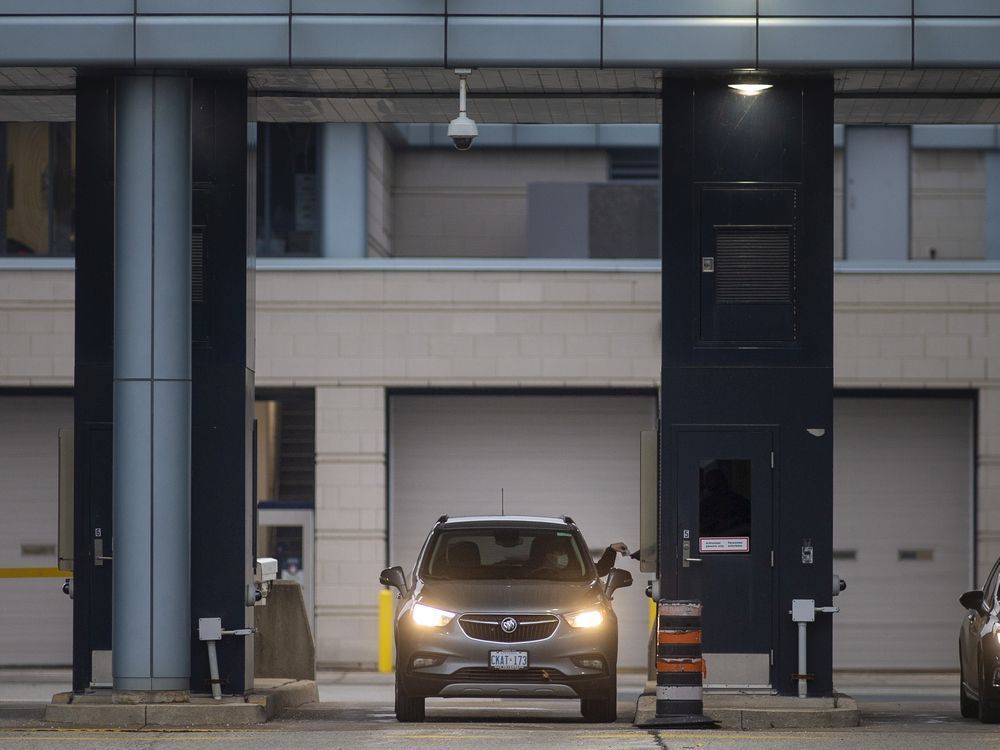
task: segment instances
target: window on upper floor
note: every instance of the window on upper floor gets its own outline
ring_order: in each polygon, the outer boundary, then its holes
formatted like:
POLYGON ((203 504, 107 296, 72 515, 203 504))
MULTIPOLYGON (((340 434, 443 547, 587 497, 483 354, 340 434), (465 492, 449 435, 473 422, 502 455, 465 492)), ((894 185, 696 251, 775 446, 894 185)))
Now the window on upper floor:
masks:
POLYGON ((319 255, 318 232, 316 169, 316 125, 293 123, 259 123, 258 127, 256 185, 257 253, 258 257, 305 257, 319 255))
POLYGON ((25 257, 73 255, 75 239, 74 205, 75 145, 75 123, 9 122, 0 124, 0 165, 3 175, 0 188, 0 255, 25 257))

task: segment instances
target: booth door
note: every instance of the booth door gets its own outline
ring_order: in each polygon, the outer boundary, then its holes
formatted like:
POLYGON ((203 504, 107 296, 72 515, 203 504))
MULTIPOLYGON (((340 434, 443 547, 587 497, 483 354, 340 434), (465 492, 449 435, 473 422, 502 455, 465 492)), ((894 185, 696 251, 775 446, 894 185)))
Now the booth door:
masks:
POLYGON ((773 495, 772 490, 772 432, 764 429, 679 431, 676 470, 680 557, 678 588, 681 599, 700 599, 703 604, 703 646, 707 671, 705 685, 767 688, 770 684, 773 597, 772 564, 773 495))

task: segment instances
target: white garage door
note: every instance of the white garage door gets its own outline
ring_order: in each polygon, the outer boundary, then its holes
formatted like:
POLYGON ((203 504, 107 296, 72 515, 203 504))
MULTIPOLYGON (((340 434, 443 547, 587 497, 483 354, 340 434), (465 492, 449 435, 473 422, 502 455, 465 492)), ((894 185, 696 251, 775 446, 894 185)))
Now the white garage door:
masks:
MULTIPOLYGON (((506 514, 569 515, 577 522, 596 559, 610 542, 625 541, 633 551, 639 542, 639 432, 655 427, 656 405, 653 396, 534 396, 398 395, 390 400, 390 560, 409 571, 429 530, 440 515, 499 514, 502 487, 506 514)), ((620 667, 646 667, 649 603, 643 592, 647 575, 639 573, 637 561, 619 561, 618 565, 631 571, 636 584, 615 594, 615 609, 620 621, 620 667)))
POLYGON ((834 571, 846 580, 849 587, 836 601, 842 613, 835 615, 834 664, 840 668, 956 668, 956 641, 962 613, 956 598, 969 587, 971 574, 972 401, 954 398, 836 398, 834 412, 834 571))
MULTIPOLYGON (((58 473, 58 430, 73 425, 73 400, 68 397, 6 397, 0 397, 0 515, 0 568, 56 567, 58 473)), ((71 663, 72 631, 72 609, 70 599, 61 592, 62 578, 27 579, 0 577, 0 665, 67 665, 71 663)))

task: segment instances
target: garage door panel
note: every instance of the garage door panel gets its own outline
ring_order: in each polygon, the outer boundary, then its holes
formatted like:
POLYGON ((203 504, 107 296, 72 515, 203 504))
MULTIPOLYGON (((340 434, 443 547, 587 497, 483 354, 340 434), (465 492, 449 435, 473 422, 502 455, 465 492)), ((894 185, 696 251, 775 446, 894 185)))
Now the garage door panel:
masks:
MULTIPOLYGON (((0 524, 0 567, 56 567, 56 555, 22 555, 22 545, 39 545, 54 549, 57 543, 58 481, 58 430, 73 425, 73 403, 70 397, 0 396, 0 475, 3 479, 3 492, 0 496, 0 510, 6 522, 0 524)), ((72 602, 61 592, 62 580, 55 578, 36 579, 0 579, 0 665, 68 665, 71 661, 72 621, 72 602)))
MULTIPOLYGON (((631 547, 638 545, 639 489, 639 433, 655 426, 656 404, 653 396, 547 396, 394 395, 390 402, 390 543, 392 562, 410 570, 429 529, 440 515, 499 514, 502 487, 506 514, 570 515, 577 521, 591 549, 601 552, 611 542, 624 541, 631 547)), ((620 621, 620 665, 645 666, 648 631, 648 604, 635 561, 624 561, 619 564, 633 572, 637 584, 615 595, 615 609, 620 621)))
POLYGON ((835 400, 834 550, 854 551, 856 560, 834 560, 834 570, 848 581, 848 590, 837 599, 842 612, 835 617, 835 666, 842 668, 955 668, 954 644, 961 613, 956 597, 967 588, 971 563, 971 521, 972 403, 966 399, 930 398, 845 398, 835 400), (901 559, 901 552, 920 557, 930 554, 930 559, 901 559))

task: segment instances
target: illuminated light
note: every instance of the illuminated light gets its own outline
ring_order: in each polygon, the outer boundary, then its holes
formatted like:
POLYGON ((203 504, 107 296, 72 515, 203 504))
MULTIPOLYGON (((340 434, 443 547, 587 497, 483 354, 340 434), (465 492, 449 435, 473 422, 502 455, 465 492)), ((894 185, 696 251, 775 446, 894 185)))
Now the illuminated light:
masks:
POLYGON ((768 84, 737 83, 739 84, 729 84, 728 86, 742 95, 749 96, 757 95, 764 91, 773 87, 773 85, 768 84))
POLYGON ((597 609, 593 610, 586 610, 565 616, 567 621, 573 628, 594 628, 600 626, 604 620, 604 614, 602 610, 597 609))
POLYGON ((435 608, 419 603, 415 603, 411 612, 413 621, 418 625, 428 627, 442 627, 446 625, 455 617, 455 613, 448 611, 435 608))

